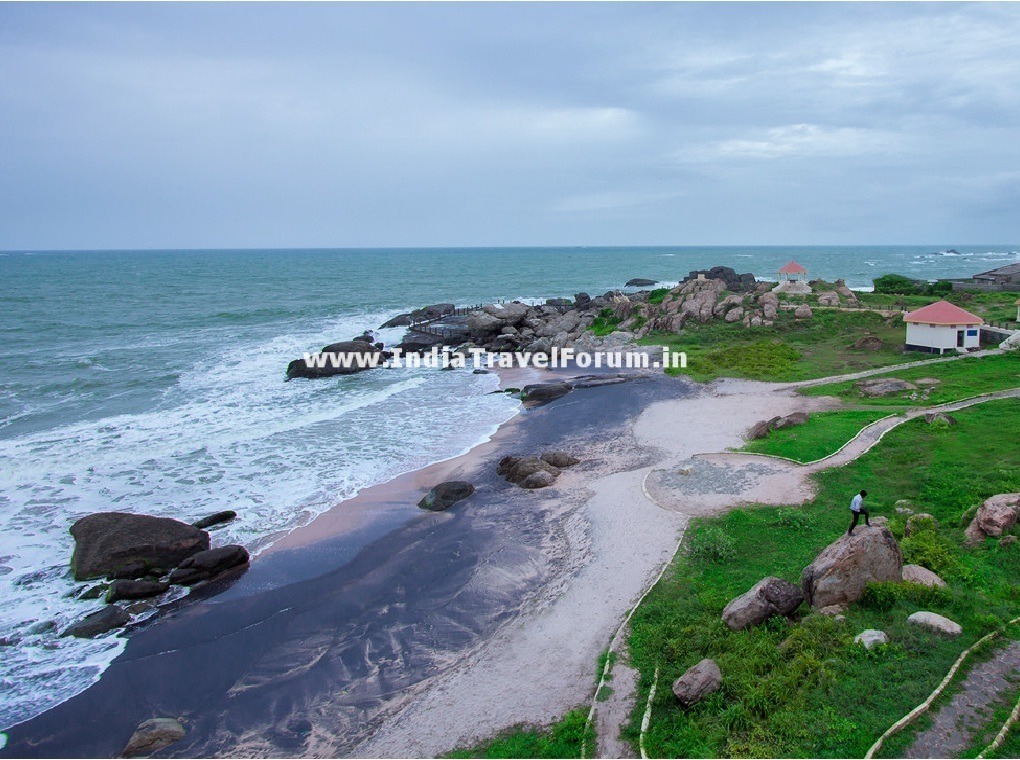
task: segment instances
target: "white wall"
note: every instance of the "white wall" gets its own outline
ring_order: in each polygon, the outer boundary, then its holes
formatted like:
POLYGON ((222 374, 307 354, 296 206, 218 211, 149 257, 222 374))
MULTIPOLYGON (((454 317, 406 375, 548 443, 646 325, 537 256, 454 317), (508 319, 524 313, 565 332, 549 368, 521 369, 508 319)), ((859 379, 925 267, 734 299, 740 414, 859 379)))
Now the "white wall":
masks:
POLYGON ((906 344, 914 346, 925 346, 938 349, 953 350, 957 349, 957 334, 959 330, 965 330, 964 348, 978 348, 980 341, 980 333, 979 326, 974 325, 968 326, 963 325, 955 326, 933 326, 907 322, 906 344), (967 336, 967 331, 974 331, 975 335, 967 336))

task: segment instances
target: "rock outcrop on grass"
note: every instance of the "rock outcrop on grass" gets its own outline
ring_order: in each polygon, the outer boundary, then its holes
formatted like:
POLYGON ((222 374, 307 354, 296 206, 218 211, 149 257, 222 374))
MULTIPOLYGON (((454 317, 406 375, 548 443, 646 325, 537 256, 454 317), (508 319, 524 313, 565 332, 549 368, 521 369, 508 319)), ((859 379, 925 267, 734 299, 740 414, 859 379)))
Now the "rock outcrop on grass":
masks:
POLYGON ((930 611, 919 611, 910 615, 907 619, 907 623, 913 625, 944 635, 953 637, 961 635, 963 630, 959 624, 946 617, 930 611))
POLYGON ((948 585, 942 578, 932 571, 920 565, 909 564, 903 566, 902 575, 902 580, 905 582, 913 583, 934 588, 944 588, 948 585))
POLYGON ((898 378, 883 377, 881 378, 871 378, 858 381, 855 384, 858 389, 863 396, 871 398, 875 398, 906 391, 917 390, 917 386, 913 384, 898 378))
POLYGON ((690 668, 672 684, 672 691, 682 706, 686 708, 693 706, 709 695, 719 690, 722 683, 722 673, 716 662, 710 659, 704 659, 690 668))
POLYGON ((765 438, 771 431, 804 424, 808 421, 809 417, 808 413, 802 412, 795 412, 789 415, 774 417, 768 420, 762 420, 756 423, 750 430, 747 435, 747 440, 757 440, 765 438))
POLYGON ((806 601, 815 608, 852 603, 860 598, 869 582, 878 581, 902 581, 903 554, 890 529, 884 526, 860 526, 851 536, 845 534, 825 548, 802 573, 801 586, 806 601))
POLYGON ((889 638, 887 634, 880 630, 874 629, 867 629, 859 634, 854 638, 854 642, 863 646, 866 650, 870 650, 875 647, 889 643, 889 638))
POLYGON ((988 537, 999 537, 1016 524, 1020 515, 1020 494, 1016 493, 995 495, 985 500, 978 510, 971 523, 965 531, 966 543, 970 545, 980 544, 988 537))
POLYGON ((731 630, 738 631, 764 622, 775 615, 789 615, 799 607, 804 599, 801 589, 792 583, 776 577, 766 577, 760 581, 747 592, 731 600, 723 610, 722 619, 731 630))

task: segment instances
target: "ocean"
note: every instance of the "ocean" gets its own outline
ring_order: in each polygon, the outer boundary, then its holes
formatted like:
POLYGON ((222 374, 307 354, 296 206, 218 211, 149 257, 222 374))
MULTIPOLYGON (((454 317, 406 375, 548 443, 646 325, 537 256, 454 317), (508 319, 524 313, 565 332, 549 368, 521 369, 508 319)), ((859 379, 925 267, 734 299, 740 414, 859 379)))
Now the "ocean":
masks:
MULTIPOLYGON (((844 278, 851 288, 869 288, 873 277, 890 271, 928 279, 965 276, 1020 260, 1016 244, 942 247, 693 247, 0 252, 0 569, 0 731, 32 717, 88 687, 125 646, 120 636, 89 640, 58 637, 61 629, 103 604, 71 598, 78 587, 67 571, 73 544, 67 527, 91 512, 116 510, 170 516, 189 521, 223 509, 235 509, 241 517, 215 534, 214 543, 241 542, 255 554, 283 535, 367 487, 471 449, 519 411, 517 402, 497 393, 495 376, 407 367, 315 381, 283 382, 287 362, 331 342, 349 339, 414 306, 443 302, 467 305, 503 299, 540 299, 610 291, 636 276, 674 285, 691 270, 722 264, 769 279, 792 257, 807 267, 811 277, 844 278)), ((400 340, 403 329, 376 331, 387 344, 400 340)))

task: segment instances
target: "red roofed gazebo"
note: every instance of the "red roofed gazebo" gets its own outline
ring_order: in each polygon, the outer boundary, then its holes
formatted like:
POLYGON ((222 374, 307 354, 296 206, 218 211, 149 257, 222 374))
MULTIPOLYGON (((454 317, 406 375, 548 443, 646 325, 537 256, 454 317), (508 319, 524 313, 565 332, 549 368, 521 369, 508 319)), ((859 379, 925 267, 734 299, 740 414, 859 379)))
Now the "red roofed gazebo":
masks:
POLYGON ((774 290, 778 292, 794 293, 799 294, 808 294, 812 291, 806 281, 807 277, 807 269, 795 261, 791 261, 779 269, 779 284, 774 290))
POLYGON ((980 348, 980 326, 985 322, 982 318, 967 311, 956 305, 943 300, 908 313, 903 318, 907 325, 906 344, 907 349, 943 354, 946 350, 962 350, 980 348))

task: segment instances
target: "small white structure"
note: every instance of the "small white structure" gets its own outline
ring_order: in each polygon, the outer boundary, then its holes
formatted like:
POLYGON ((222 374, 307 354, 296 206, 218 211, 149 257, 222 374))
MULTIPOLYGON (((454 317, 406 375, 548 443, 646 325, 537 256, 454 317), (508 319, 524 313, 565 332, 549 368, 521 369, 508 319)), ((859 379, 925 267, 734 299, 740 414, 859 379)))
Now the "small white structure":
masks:
POLYGON ((980 346, 980 327, 983 323, 983 319, 953 304, 943 300, 906 314, 903 319, 906 324, 906 349, 942 354, 947 351, 974 349, 980 346))
POLYGON ((810 286, 807 282, 807 270, 801 265, 795 261, 791 260, 790 262, 779 269, 779 284, 772 290, 776 292, 798 294, 810 294, 811 290, 810 286))

